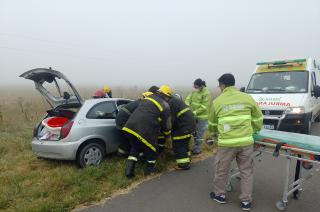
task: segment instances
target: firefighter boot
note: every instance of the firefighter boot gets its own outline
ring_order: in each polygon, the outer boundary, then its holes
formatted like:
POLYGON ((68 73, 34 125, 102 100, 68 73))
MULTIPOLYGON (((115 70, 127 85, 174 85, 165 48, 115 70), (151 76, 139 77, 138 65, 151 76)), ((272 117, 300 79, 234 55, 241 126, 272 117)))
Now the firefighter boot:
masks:
POLYGON ((155 163, 151 163, 147 162, 146 165, 144 172, 145 175, 149 175, 155 172, 156 171, 155 167, 155 163))
POLYGON ((135 164, 136 162, 132 160, 128 160, 125 174, 127 178, 131 178, 135 176, 134 169, 135 171, 135 164))

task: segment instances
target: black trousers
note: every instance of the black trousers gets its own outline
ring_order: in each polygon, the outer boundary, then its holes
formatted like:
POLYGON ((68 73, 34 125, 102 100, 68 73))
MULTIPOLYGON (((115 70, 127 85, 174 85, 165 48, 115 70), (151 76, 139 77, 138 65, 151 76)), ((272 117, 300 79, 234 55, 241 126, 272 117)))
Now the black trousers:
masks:
POLYGON ((142 152, 148 163, 155 163, 157 157, 158 151, 154 152, 153 150, 148 147, 143 143, 136 137, 132 135, 128 135, 131 147, 130 152, 128 159, 131 160, 136 160, 137 162, 139 154, 142 152))
POLYGON ((120 141, 119 148, 118 146, 118 151, 123 154, 129 154, 131 147, 130 143, 129 138, 130 135, 127 133, 123 131, 121 131, 122 135, 122 139, 120 141))
POLYGON ((175 156, 177 163, 183 165, 190 164, 190 153, 189 146, 190 138, 186 138, 186 139, 177 140, 173 140, 172 143, 172 147, 175 154, 175 156))

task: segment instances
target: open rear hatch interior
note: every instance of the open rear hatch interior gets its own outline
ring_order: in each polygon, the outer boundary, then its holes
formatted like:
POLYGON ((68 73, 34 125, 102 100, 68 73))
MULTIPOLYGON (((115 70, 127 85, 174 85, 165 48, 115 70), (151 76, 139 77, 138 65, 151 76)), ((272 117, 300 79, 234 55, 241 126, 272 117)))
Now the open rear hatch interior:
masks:
POLYGON ((80 109, 81 108, 81 104, 69 104, 67 105, 62 105, 56 108, 47 111, 47 114, 43 119, 37 126, 34 133, 34 137, 35 137, 40 140, 45 141, 45 140, 56 141, 60 140, 65 137, 66 137, 66 134, 63 135, 63 130, 67 127, 71 129, 73 122, 73 120, 80 109), (69 124, 72 123, 71 125, 69 124))

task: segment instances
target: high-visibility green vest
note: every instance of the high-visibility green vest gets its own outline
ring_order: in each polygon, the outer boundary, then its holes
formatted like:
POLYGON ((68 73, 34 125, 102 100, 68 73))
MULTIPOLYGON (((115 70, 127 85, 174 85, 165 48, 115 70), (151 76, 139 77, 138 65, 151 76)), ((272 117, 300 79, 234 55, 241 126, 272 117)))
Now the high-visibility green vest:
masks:
POLYGON ((208 120, 209 110, 210 105, 211 97, 210 91, 205 87, 200 91, 193 91, 192 93, 188 95, 185 101, 185 102, 191 109, 196 118, 203 120, 208 120))
POLYGON ((251 96, 245 93, 238 91, 234 86, 225 88, 221 95, 213 101, 210 111, 208 123, 210 135, 213 136, 214 133, 218 132, 219 136, 218 142, 218 146, 227 147, 242 147, 251 145, 254 142, 253 137, 253 133, 260 131, 262 127, 263 121, 263 116, 261 111, 257 104, 251 96))

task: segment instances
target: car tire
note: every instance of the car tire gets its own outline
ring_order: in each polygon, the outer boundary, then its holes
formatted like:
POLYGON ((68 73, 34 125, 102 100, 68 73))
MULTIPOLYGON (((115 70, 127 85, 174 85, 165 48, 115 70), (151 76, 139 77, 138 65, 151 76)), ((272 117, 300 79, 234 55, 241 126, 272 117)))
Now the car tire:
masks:
POLYGON ((89 143, 83 146, 80 151, 77 158, 77 162, 80 167, 83 168, 90 166, 96 166, 100 164, 104 158, 105 154, 104 148, 99 143, 95 142, 93 143, 89 143))

